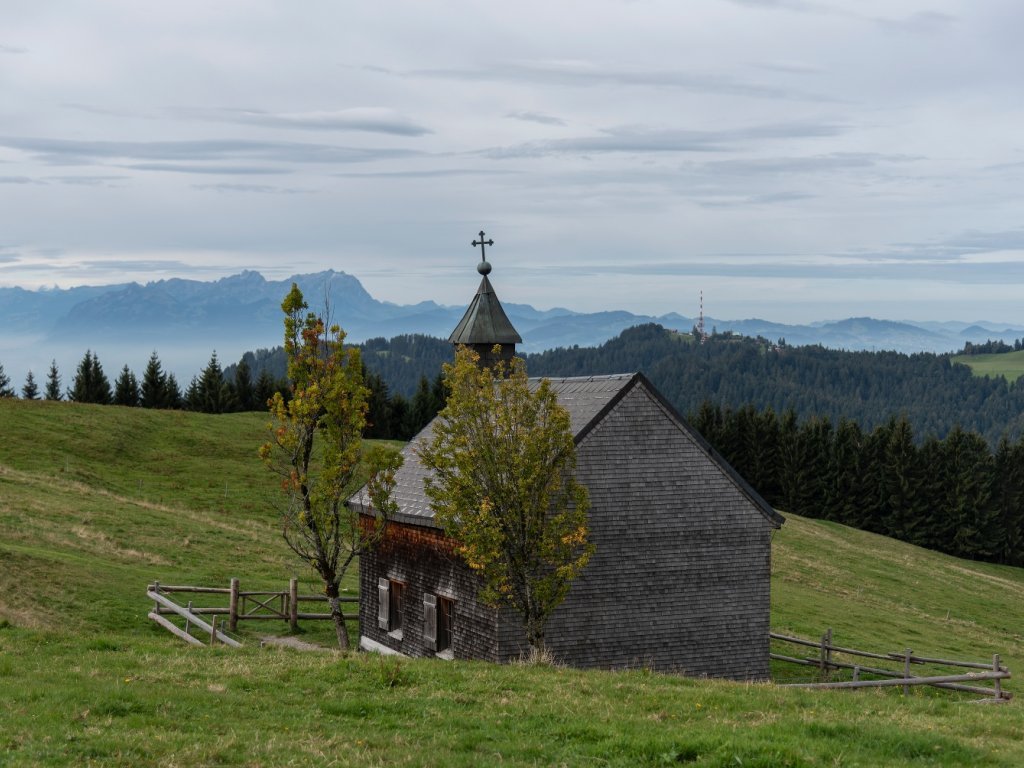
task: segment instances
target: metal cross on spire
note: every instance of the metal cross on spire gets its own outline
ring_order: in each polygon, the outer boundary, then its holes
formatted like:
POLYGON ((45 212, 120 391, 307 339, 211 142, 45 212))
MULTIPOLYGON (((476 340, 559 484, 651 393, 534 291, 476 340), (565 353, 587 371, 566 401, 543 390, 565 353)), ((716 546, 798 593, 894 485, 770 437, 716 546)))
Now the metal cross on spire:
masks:
POLYGON ((494 242, 493 239, 484 239, 485 234, 482 229, 479 233, 480 241, 476 240, 472 241, 472 247, 481 246, 481 261, 486 262, 485 246, 493 246, 494 242))

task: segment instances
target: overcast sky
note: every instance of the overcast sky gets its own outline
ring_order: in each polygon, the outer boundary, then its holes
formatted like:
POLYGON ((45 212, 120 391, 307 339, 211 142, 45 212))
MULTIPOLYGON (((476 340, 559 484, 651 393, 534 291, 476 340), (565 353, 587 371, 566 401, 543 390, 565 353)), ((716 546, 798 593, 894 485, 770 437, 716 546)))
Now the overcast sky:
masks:
POLYGON ((253 268, 272 278, 332 268, 354 274, 376 297, 405 304, 427 299, 463 305, 477 287, 472 239, 481 228, 494 240, 492 277, 501 299, 538 306, 695 315, 701 289, 707 313, 719 318, 759 317, 790 322, 868 315, 890 319, 960 319, 1024 324, 1024 4, 1017 0, 848 0, 742 0, 535 2, 343 2, 6 0, 0 6, 0 286, 40 287, 184 277, 209 280, 253 268))

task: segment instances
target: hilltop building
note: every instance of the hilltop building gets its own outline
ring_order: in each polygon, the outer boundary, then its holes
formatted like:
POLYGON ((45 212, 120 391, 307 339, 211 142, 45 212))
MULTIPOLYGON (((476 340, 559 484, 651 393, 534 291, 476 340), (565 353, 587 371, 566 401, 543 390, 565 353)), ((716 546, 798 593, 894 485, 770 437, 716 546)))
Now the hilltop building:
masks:
MULTIPOLYGON (((597 552, 548 622, 544 640, 557 661, 575 666, 614 668, 642 666, 658 670, 736 679, 766 679, 769 673, 770 537, 784 521, 680 416, 641 373, 551 380, 561 405, 568 410, 577 447, 577 479, 588 488, 591 502, 588 527, 597 552)), ((488 607, 477 600, 478 579, 453 551, 453 541, 437 526, 423 483, 427 471, 419 461, 414 447, 433 433, 430 424, 406 447, 394 490, 399 509, 379 550, 360 559, 360 648, 412 656, 484 659, 499 662, 517 658, 526 650, 521 623, 515 612, 488 607)), ((521 339, 509 321, 488 278, 490 264, 484 259, 478 268, 482 276, 480 287, 450 340, 490 354, 493 345, 500 345, 499 358, 510 358, 521 339)))

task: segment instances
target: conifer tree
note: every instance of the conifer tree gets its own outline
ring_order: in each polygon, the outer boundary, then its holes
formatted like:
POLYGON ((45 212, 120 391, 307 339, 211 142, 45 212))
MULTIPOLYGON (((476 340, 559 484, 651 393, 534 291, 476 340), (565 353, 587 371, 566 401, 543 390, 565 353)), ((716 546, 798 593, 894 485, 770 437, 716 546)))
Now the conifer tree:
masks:
POLYGON ((5 372, 2 364, 0 364, 0 398, 13 398, 17 396, 14 390, 11 386, 10 378, 5 372))
POLYGON ((858 517, 859 486, 862 481, 862 470, 863 436, 857 423, 843 417, 836 428, 830 456, 831 466, 830 476, 832 485, 826 497, 825 510, 826 518, 848 525, 855 525, 858 517))
MULTIPOLYGON (((234 392, 238 409, 242 411, 249 411, 256 410, 255 397, 255 392, 252 379, 250 367, 244 356, 237 365, 234 378, 234 392)), ((262 410, 261 406, 258 410, 262 410)))
POLYGON ((143 375, 141 386, 141 405, 145 408, 160 408, 175 407, 168 403, 167 390, 167 377, 163 370, 156 351, 154 350, 150 357, 143 375))
POLYGON ((999 562, 1010 565, 1019 566, 1024 565, 1024 439, 1013 445, 1005 436, 1000 441, 993 460, 993 503, 998 512, 997 530, 995 538, 996 546, 995 559, 999 562))
POLYGON ((112 396, 110 384, 97 357, 88 349, 77 369, 72 389, 69 393, 69 398, 77 402, 103 404, 110 403, 112 396))
POLYGON ((183 396, 175 375, 173 372, 168 372, 166 378, 166 384, 164 394, 164 407, 168 409, 178 409, 182 407, 183 396))
POLYGON ((755 480, 748 479, 761 494, 769 503, 775 503, 781 492, 781 485, 779 481, 780 467, 780 429, 778 420, 773 409, 769 407, 756 416, 754 423, 754 438, 756 446, 752 476, 755 480))
POLYGON ((433 397, 429 381, 425 376, 421 376, 408 413, 408 425, 405 432, 411 437, 418 433, 433 419, 437 412, 433 408, 433 397))
POLYGON ((197 412, 202 411, 203 398, 198 377, 194 375, 183 395, 183 402, 186 409, 197 412))
POLYGON ((115 390, 113 400, 114 404, 125 406, 134 407, 138 406, 140 402, 140 398, 139 385, 136 377, 126 364, 125 364, 118 378, 115 383, 115 390))
POLYGON ((975 433, 967 433, 958 426, 950 432, 943 444, 945 457, 942 469, 942 475, 945 494, 941 507, 949 523, 951 538, 946 542, 946 551, 957 556, 973 559, 989 559, 1000 549, 995 539, 998 516, 992 504, 992 457, 983 439, 975 433))
POLYGON ((948 552, 952 533, 952 527, 943 505, 946 493, 945 486, 947 481, 945 477, 947 456, 945 444, 934 435, 929 435, 918 449, 919 464, 922 470, 919 492, 926 514, 918 527, 912 543, 935 550, 948 552))
POLYGON ((829 456, 831 451, 832 429, 830 420, 826 418, 813 418, 804 423, 796 435, 798 447, 796 451, 800 461, 793 466, 796 472, 791 488, 796 507, 794 511, 802 515, 817 518, 824 518, 828 490, 831 486, 829 456))
POLYGON ((913 436, 913 430, 907 418, 904 414, 895 422, 885 450, 885 490, 888 506, 887 514, 883 520, 884 533, 891 537, 915 543, 920 540, 927 508, 922 495, 923 474, 913 436))
POLYGON ((257 378, 254 390, 254 396, 257 408, 262 408, 268 405, 276 390, 276 385, 273 378, 267 369, 263 368, 257 378))
POLYGON ((197 384, 198 390, 198 410, 208 413, 218 414, 234 410, 235 399, 230 385, 225 379, 215 350, 207 365, 202 372, 197 384))
POLYGON ((885 533, 884 521, 889 513, 890 505, 886 488, 887 458, 886 453, 890 438, 895 425, 895 418, 886 423, 877 427, 864 437, 861 464, 862 474, 858 496, 857 517, 850 524, 861 529, 877 533, 885 533))
MULTIPOLYGON (((799 480, 802 466, 805 461, 802 451, 802 444, 799 438, 799 427, 794 409, 789 408, 783 413, 779 426, 780 503, 782 509, 796 514, 802 514, 799 509, 800 503, 800 495, 799 480)), ((729 460, 728 454, 725 459, 729 460)))
POLYGON ((433 382, 431 387, 432 403, 432 410, 435 415, 444 408, 450 393, 446 382, 442 373, 438 373, 433 382))
POLYGON ((63 399, 61 388, 61 380, 55 359, 52 359, 48 374, 45 392, 45 399, 52 401, 59 401, 63 399))
POLYGON ((375 373, 366 372, 364 364, 364 382, 368 390, 367 403, 366 426, 364 432, 364 436, 370 439, 386 439, 396 437, 392 432, 391 415, 391 401, 388 395, 388 388, 382 377, 375 373))
POLYGON ((91 350, 87 350, 83 358, 78 365, 72 384, 72 388, 67 391, 68 399, 77 402, 90 402, 89 398, 92 391, 92 377, 93 367, 91 350))
POLYGON ((388 429, 391 439, 408 440, 411 436, 406 431, 409 420, 409 401, 399 393, 395 393, 389 400, 390 419, 388 429))
POLYGON ((39 388, 36 382, 32 371, 29 370, 26 377, 26 380, 22 388, 22 397, 27 400, 35 400, 39 399, 39 388))
POLYGON ((722 415, 721 408, 709 399, 704 399, 697 413, 689 419, 690 423, 704 439, 721 451, 719 438, 722 427, 722 415))

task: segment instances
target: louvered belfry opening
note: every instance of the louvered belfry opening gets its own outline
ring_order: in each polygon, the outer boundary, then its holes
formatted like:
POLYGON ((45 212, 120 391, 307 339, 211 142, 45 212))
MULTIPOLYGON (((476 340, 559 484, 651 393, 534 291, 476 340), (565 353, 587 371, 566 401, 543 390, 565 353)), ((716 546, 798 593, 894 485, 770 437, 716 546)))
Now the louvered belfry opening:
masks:
POLYGON ((448 339, 452 344, 468 346, 480 356, 480 366, 492 367, 499 361, 510 361, 515 353, 515 345, 523 341, 506 314, 488 277, 492 268, 485 255, 485 246, 493 245, 493 240, 484 240, 484 232, 480 231, 480 241, 474 240, 472 245, 481 247, 482 259, 476 267, 483 278, 465 314, 448 339), (499 347, 498 352, 494 351, 495 346, 499 347))

